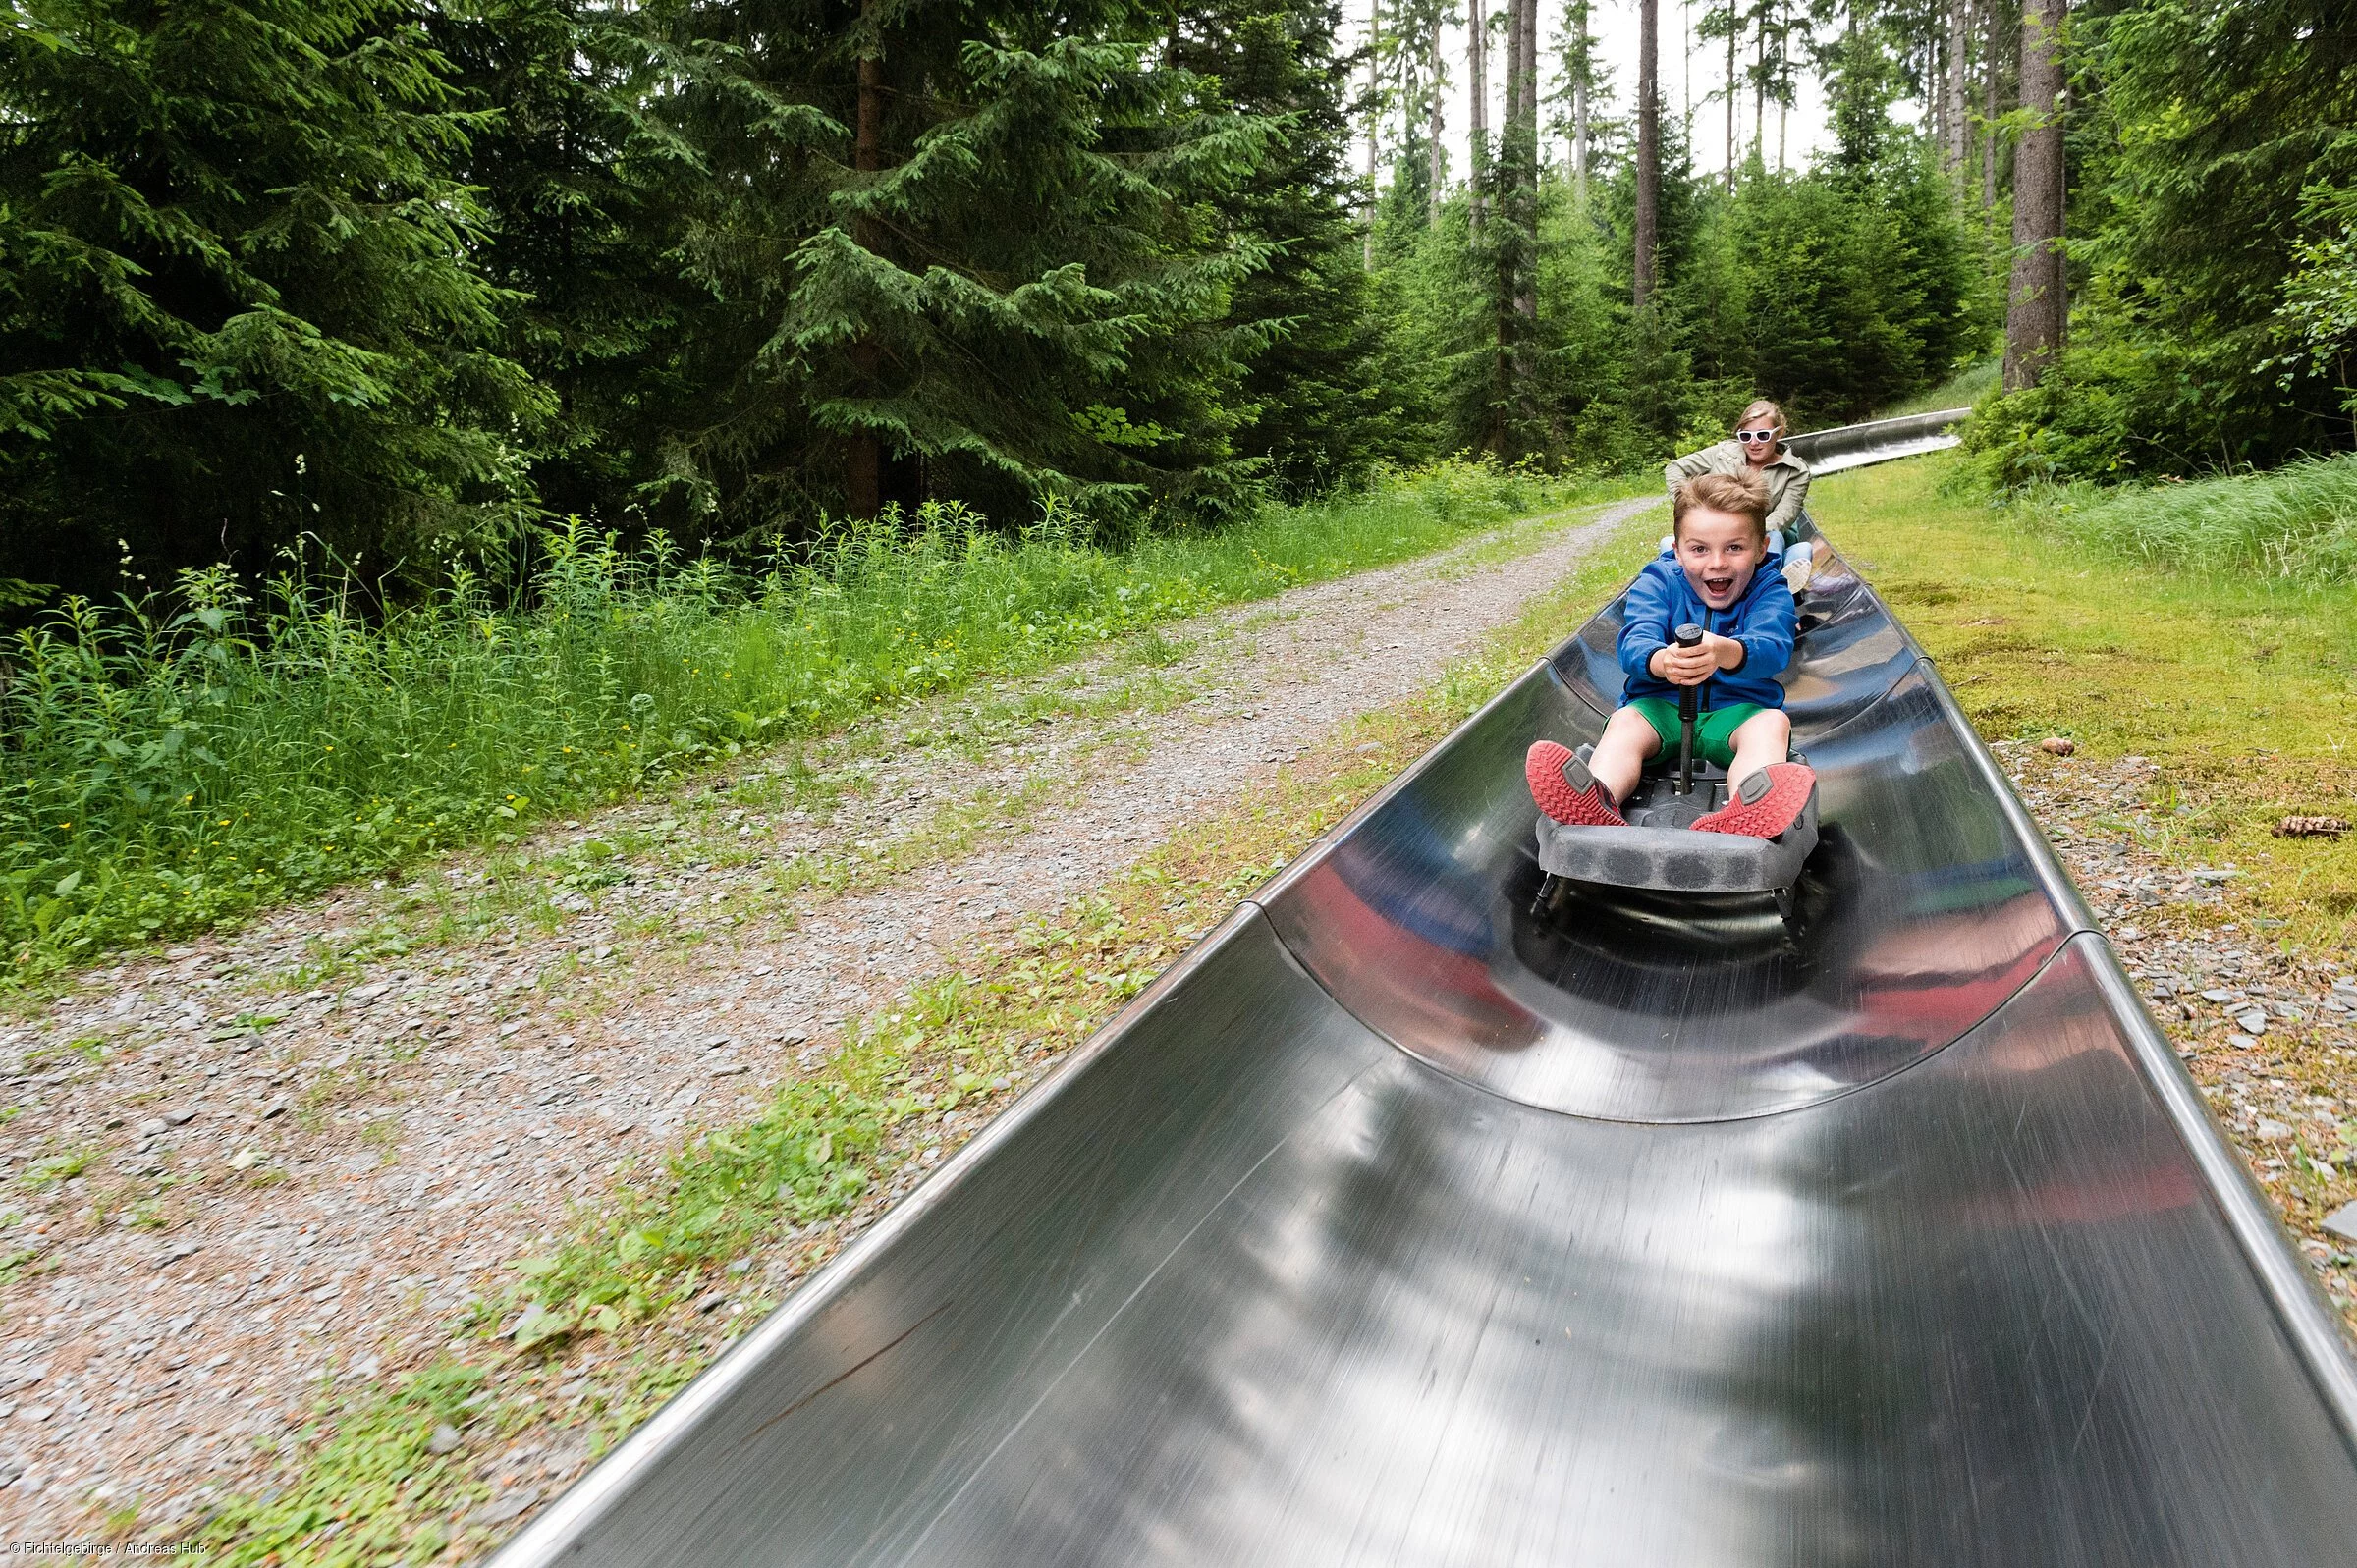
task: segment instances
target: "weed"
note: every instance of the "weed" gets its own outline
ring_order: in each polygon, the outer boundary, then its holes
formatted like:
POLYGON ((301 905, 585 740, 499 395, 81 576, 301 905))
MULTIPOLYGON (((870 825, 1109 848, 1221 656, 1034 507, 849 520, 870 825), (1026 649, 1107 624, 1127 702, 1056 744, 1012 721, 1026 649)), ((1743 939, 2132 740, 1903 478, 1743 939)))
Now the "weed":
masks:
MULTIPOLYGON (((1118 553, 1043 529, 1011 539, 954 504, 842 528, 800 555, 750 573, 655 546, 637 556, 575 526, 543 536, 543 566, 521 606, 503 605, 464 573, 435 598, 366 621, 349 584, 281 578, 256 599, 224 570, 185 573, 174 597, 108 612, 79 600, 13 637, 0 710, 10 766, 0 781, 0 974, 20 982, 118 947, 207 928, 271 903, 464 842, 515 843, 525 823, 923 694, 1051 663, 1074 650, 1227 603, 1408 556, 1572 495, 1570 487, 1460 462, 1394 477, 1367 495, 1267 513, 1238 527, 1149 540, 1118 553)), ((321 954, 314 981, 403 947, 321 954)))
POLYGON ((55 1186, 83 1173, 97 1151, 87 1147, 78 1147, 31 1161, 26 1168, 23 1179, 37 1187, 55 1186))

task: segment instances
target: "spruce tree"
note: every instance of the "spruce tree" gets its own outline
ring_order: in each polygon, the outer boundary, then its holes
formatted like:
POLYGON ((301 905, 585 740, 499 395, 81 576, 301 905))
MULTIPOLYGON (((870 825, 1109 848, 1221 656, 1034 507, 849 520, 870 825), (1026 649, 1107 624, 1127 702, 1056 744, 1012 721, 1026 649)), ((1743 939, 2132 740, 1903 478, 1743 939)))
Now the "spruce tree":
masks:
POLYGON ((473 131, 412 13, 389 0, 22 0, 4 36, 0 186, 0 571, 93 590, 112 587, 117 539, 150 567, 227 559, 251 569, 269 566, 272 548, 310 531, 375 571, 468 541, 498 541, 531 520, 527 452, 545 402, 500 342, 507 298, 469 260, 482 209, 452 169, 473 131))

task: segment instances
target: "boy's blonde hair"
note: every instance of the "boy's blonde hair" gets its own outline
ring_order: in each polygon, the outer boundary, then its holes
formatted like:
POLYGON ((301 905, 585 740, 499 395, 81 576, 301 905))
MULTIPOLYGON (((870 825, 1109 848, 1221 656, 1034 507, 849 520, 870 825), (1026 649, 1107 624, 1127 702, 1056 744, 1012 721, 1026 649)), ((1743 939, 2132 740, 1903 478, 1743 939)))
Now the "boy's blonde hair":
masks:
POLYGON ((1764 548, 1766 543, 1766 519, 1771 504, 1767 482, 1749 471, 1736 474, 1705 473, 1686 480, 1678 486, 1673 499, 1673 537, 1682 540, 1682 524, 1689 511, 1699 508, 1745 516, 1751 521, 1756 541, 1764 548))
POLYGON ((1786 425, 1786 419, 1780 406, 1772 400, 1759 399, 1748 405, 1734 426, 1737 430, 1765 419, 1770 422, 1773 429, 1783 430, 1786 425))

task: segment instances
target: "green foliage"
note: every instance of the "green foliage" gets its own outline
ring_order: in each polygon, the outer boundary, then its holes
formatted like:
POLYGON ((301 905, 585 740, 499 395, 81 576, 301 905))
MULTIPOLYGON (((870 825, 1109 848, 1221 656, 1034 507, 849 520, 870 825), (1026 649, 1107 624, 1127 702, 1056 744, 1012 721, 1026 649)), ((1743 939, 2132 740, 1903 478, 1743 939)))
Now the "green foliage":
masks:
POLYGON ((2352 446, 2350 348, 2357 347, 2348 227, 2357 175, 2357 25, 2345 8, 2304 0, 2171 0, 2130 6, 2112 1, 2081 11, 2073 21, 2074 100, 2088 107, 2073 132, 2072 255, 2083 258, 2068 346, 2039 388, 1999 401, 1971 433, 1983 472, 2000 484, 2186 475, 2352 446))
POLYGON ((2160 569, 2196 573, 2236 572, 2319 587, 2343 587, 2357 580, 2357 456, 2292 462, 2272 472, 2106 490, 2086 484, 2032 493, 2025 498, 2035 520, 2057 533, 2160 569))
POLYGON ((9 562, 38 577, 86 583, 105 570, 118 538, 142 559, 256 557, 307 530, 371 558, 508 534, 526 516, 525 451, 546 398, 501 348, 502 315, 513 301, 470 265, 483 212, 450 166, 473 125, 443 81, 438 60, 400 0, 212 0, 162 8, 121 0, 25 0, 0 39, 0 535, 9 562))
POLYGON ((753 574, 677 555, 663 539, 636 553, 578 527, 550 531, 523 608, 510 609, 464 571, 443 593, 371 622, 349 581, 288 573, 253 603, 225 571, 185 573, 175 592, 110 612, 79 599, 12 638, 0 709, 0 935, 15 976, 37 974, 124 944, 181 934, 448 845, 517 833, 524 822, 767 740, 837 727, 872 707, 1038 665, 1085 644, 1206 608, 1417 553, 1562 497, 1543 481, 1476 466, 1447 465, 1390 478, 1367 495, 1298 508, 1271 508, 1247 524, 1100 549, 1068 512, 1012 540, 951 503, 834 531, 753 574))

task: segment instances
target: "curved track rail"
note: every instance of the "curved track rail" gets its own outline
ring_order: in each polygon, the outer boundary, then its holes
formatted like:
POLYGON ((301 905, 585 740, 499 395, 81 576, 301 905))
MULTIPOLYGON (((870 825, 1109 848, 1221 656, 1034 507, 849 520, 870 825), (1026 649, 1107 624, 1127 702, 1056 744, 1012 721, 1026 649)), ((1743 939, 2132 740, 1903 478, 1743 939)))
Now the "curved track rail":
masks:
MULTIPOLYGON (((2357 1382, 2328 1312, 2047 848, 1920 650, 1832 552, 1804 596, 1804 655, 1787 679, 1797 737, 1820 771, 1829 847, 1798 946, 1774 922, 1589 904, 1538 921, 1521 753, 1533 737, 1593 738, 1613 702, 1617 604, 1508 689, 1225 926, 514 1541, 499 1566, 737 1564, 1936 1564, 2306 1565, 2349 1561, 2357 1539, 2357 1382)), ((1942 438, 1865 430, 1828 459, 1942 438)))

